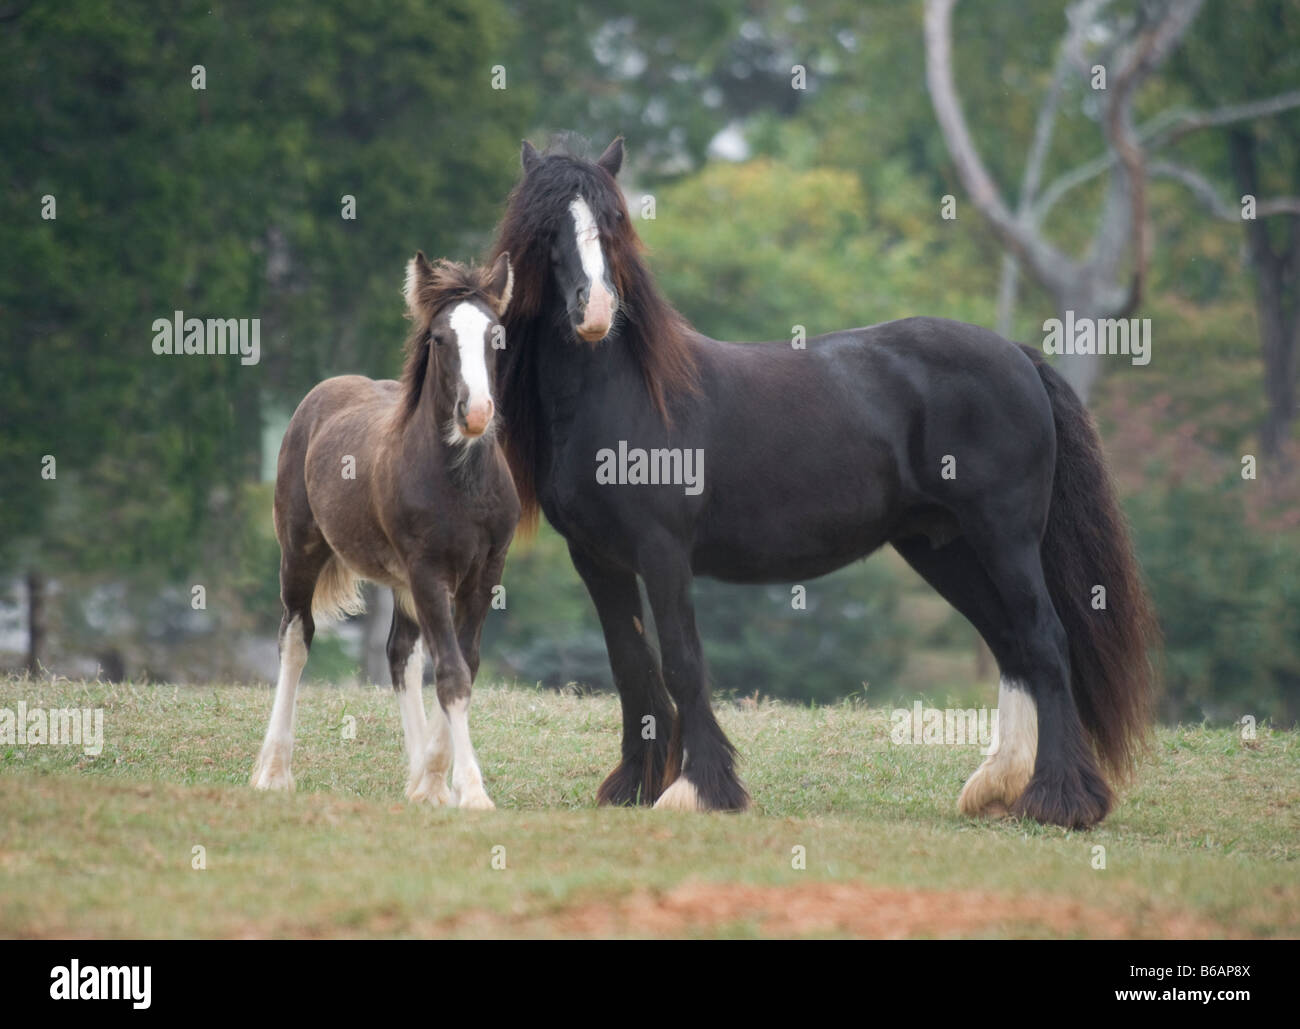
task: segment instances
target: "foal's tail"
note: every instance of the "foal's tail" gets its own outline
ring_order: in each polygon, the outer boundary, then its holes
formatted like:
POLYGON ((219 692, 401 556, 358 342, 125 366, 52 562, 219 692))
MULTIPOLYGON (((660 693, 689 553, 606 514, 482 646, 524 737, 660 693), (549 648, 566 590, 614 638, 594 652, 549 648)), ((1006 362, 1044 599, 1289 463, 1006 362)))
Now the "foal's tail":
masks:
POLYGON ((1128 779, 1148 736, 1156 686, 1161 632, 1135 557, 1130 532, 1104 460, 1099 436, 1088 410, 1067 382, 1033 348, 1023 347, 1036 365, 1051 402, 1057 441, 1056 467, 1042 556, 1048 589, 1068 637, 1072 693, 1080 718, 1104 767, 1118 780, 1128 779))
POLYGON ((331 554, 324 565, 316 582, 312 598, 312 617, 318 621, 333 621, 365 611, 365 601, 361 591, 361 582, 335 554, 331 554))

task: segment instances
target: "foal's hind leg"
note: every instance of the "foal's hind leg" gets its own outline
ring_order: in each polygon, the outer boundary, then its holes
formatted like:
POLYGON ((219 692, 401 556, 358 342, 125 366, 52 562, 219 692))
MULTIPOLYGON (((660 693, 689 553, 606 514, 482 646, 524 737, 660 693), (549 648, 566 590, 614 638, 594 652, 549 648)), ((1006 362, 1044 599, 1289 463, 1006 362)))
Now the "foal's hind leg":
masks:
POLYGON ((440 707, 435 708, 431 733, 423 702, 423 679, 424 657, 418 625, 401 607, 401 598, 395 595, 393 619, 388 641, 387 651, 394 689, 397 693, 409 763, 409 777, 405 795, 413 801, 428 801, 435 806, 450 806, 454 801, 446 782, 452 754, 448 725, 440 707))
POLYGON ((297 689, 314 634, 311 604, 317 578, 331 553, 321 540, 313 547, 291 554, 286 551, 281 562, 281 592, 284 611, 279 632, 279 672, 270 722, 251 776, 251 783, 255 788, 293 790, 294 784, 291 767, 297 689))

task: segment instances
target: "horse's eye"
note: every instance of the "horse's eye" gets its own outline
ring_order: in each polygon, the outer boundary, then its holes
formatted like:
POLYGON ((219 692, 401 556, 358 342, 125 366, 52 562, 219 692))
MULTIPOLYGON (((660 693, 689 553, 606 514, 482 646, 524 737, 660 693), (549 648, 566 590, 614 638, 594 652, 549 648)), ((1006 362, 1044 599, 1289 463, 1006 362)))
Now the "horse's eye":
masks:
POLYGON ((618 222, 622 222, 624 219, 624 214, 620 209, 615 212, 615 220, 618 222))
POLYGON ((444 345, 446 340, 445 336, 441 333, 431 333, 431 338, 434 344, 440 347, 444 345))

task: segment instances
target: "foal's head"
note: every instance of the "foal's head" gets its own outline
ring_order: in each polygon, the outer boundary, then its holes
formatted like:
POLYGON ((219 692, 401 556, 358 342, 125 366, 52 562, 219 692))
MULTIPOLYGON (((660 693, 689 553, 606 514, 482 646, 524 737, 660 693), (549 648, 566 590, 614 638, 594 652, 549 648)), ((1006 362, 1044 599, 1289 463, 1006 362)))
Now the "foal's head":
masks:
POLYGON ((537 312, 547 289, 555 289, 563 300, 568 324, 577 337, 589 343, 598 343, 611 333, 627 295, 626 264, 634 259, 639 245, 622 194, 614 179, 623 161, 623 143, 620 136, 593 162, 563 153, 540 154, 528 141, 523 144, 522 159, 524 177, 512 195, 503 232, 521 270, 520 296, 526 316, 537 312))
POLYGON ((469 444, 487 434, 493 425, 494 403, 492 394, 497 350, 503 346, 504 332, 499 323, 510 301, 514 279, 509 256, 503 253, 489 270, 445 261, 430 263, 421 251, 408 263, 404 293, 413 328, 408 341, 404 376, 406 416, 413 415, 427 391, 449 444, 469 444))

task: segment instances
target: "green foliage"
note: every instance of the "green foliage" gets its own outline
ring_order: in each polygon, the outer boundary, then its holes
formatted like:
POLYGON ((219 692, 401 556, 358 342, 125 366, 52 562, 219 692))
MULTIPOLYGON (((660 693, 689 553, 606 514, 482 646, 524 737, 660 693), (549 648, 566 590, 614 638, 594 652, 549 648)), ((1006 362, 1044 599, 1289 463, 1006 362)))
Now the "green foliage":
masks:
POLYGON ((1129 504, 1144 570, 1150 582, 1165 638, 1166 688, 1161 711, 1168 720, 1210 720, 1219 724, 1236 722, 1245 714, 1290 726, 1300 717, 1300 552, 1284 534, 1264 531, 1246 520, 1241 492, 1250 482, 1226 480, 1212 488, 1182 484, 1135 493, 1129 504))
MULTIPOLYGON (((129 579, 141 610, 163 583, 192 578, 219 592, 274 590, 276 562, 262 545, 245 550, 243 485, 259 472, 264 419, 292 409, 314 381, 339 371, 389 376, 399 368, 404 327, 400 291, 404 262, 417 249, 464 258, 479 249, 515 170, 504 160, 523 132, 531 95, 526 85, 493 91, 485 55, 510 44, 513 24, 501 4, 463 0, 375 5, 360 0, 287 8, 251 3, 187 4, 164 19, 154 10, 79 0, 62 5, 31 5, 8 20, 0 41, 0 82, 10 102, 0 112, 0 162, 7 238, 0 263, 0 571, 35 567, 54 577, 129 579), (230 356, 159 356, 152 352, 153 322, 180 309, 190 318, 260 318, 261 361, 247 366, 230 356), (39 478, 45 454, 57 458, 57 480, 39 478), (55 221, 40 217, 46 194, 58 203, 55 221), (356 199, 356 220, 342 218, 344 195, 356 199), (192 88, 195 65, 205 69, 206 89, 192 88), (262 561, 256 590, 247 572, 262 561)), ((232 632, 240 623, 238 602, 213 610, 232 632)))
POLYGON ((962 231, 937 217, 937 200, 924 195, 898 162, 879 171, 883 183, 878 194, 869 195, 857 176, 835 168, 801 169, 763 157, 741 164, 715 162, 656 196, 656 219, 640 223, 659 282, 668 297, 702 330, 718 339, 789 339, 795 325, 802 325, 809 336, 928 311, 966 320, 991 320, 992 303, 978 291, 986 276, 962 231))
MULTIPOLYGON (((703 332, 724 339, 782 339, 923 313, 992 325, 1001 252, 960 191, 924 88, 920 4, 832 0, 814 5, 481 0, 345 0, 287 9, 250 2, 184 3, 172 14, 90 0, 11 11, 0 37, 0 164, 5 245, 0 251, 0 575, 36 568, 67 585, 56 613, 85 652, 130 638, 125 623, 73 609, 84 593, 158 637, 196 619, 185 603, 190 582, 208 587, 208 632, 273 631, 279 611, 268 483, 277 430, 309 386, 331 373, 395 374, 400 364, 402 264, 414 249, 466 258, 482 248, 516 172, 519 137, 572 128, 601 144, 618 132, 628 136, 627 188, 655 193, 656 219, 638 223, 663 291, 703 332), (192 316, 261 318, 261 363, 153 355, 151 321, 179 309, 192 316), (740 164, 706 160, 710 140, 725 127, 742 130, 754 157, 740 164), (942 196, 958 196, 956 221, 938 217, 942 196), (44 454, 58 459, 58 479, 39 478, 44 454), (57 198, 58 220, 39 218, 44 195, 57 198), (356 197, 356 221, 340 218, 343 195, 356 197), (207 89, 191 89, 191 66, 204 65, 207 89), (792 89, 793 65, 806 69, 807 90, 792 89), (508 89, 490 88, 495 65, 504 67, 508 89)), ((1294 610, 1300 544, 1294 530, 1265 532, 1239 511, 1233 488, 1166 482, 1170 439, 1203 471, 1246 452, 1264 410, 1256 319, 1239 227, 1207 219, 1179 184, 1156 180, 1149 193, 1155 249, 1143 312, 1153 320, 1153 364, 1110 369, 1094 395, 1169 639, 1168 716, 1231 720, 1247 712, 1294 721, 1299 704, 1294 610)), ((697 584, 696 607, 714 684, 722 690, 824 700, 862 688, 948 688, 967 673, 971 631, 958 618, 920 609, 909 575, 880 557, 808 584, 808 611, 791 609, 789 589, 697 584)), ((1013 6, 971 0, 954 13, 956 76, 972 131, 995 180, 1012 204, 1065 21, 1066 0, 1013 6)), ((596 615, 558 536, 544 528, 534 544, 517 543, 507 568, 508 608, 491 614, 483 643, 487 673, 547 684, 609 682, 596 615)), ((1297 12, 1278 0, 1207 6, 1142 103, 1207 107, 1274 94, 1295 85, 1297 12)), ((1047 179, 1101 152, 1095 97, 1076 81, 1067 87, 1045 173, 1047 179)), ((1298 113, 1252 123, 1266 193, 1295 193, 1298 113)), ((1082 253, 1104 190, 1100 179, 1056 207, 1045 228, 1063 247, 1082 253)), ((1232 175, 1223 133, 1192 133, 1166 156, 1204 170, 1230 199, 1232 175)), ((1026 283, 1014 332, 1032 341, 1053 303, 1026 283)), ((185 672, 193 658, 182 654, 164 666, 185 672)))
MULTIPOLYGON (((722 692, 829 701, 863 690, 864 683, 892 685, 912 640, 900 612, 901 583, 881 562, 867 562, 805 584, 805 607, 794 607, 791 586, 736 586, 705 579, 695 580, 694 595, 697 620, 713 687, 722 692)), ((507 594, 506 609, 491 612, 483 636, 484 675, 551 686, 571 683, 603 687, 612 685, 607 655, 595 610, 570 561, 564 540, 544 524, 533 541, 514 544, 503 578, 507 594)), ((650 638, 654 640, 653 621, 642 598, 650 638)))

